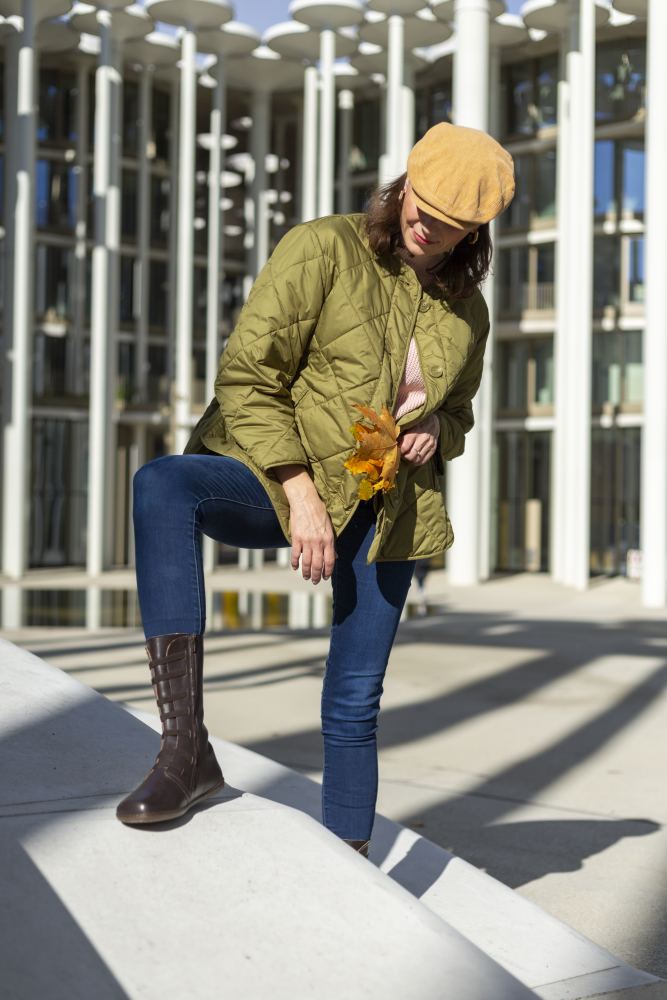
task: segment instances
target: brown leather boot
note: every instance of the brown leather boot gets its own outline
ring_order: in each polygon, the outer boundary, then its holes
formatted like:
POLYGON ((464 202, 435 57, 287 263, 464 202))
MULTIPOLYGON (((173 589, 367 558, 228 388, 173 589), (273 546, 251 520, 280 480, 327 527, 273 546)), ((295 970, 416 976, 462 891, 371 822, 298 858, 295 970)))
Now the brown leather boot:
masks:
POLYGON ((350 846, 359 853, 368 858, 370 844, 370 840, 346 840, 344 842, 350 846))
POLYGON ((200 800, 224 786, 224 778, 208 739, 208 732, 203 723, 203 635, 176 633, 149 638, 145 647, 148 657, 153 687, 163 728, 160 748, 153 767, 139 786, 118 804, 116 815, 121 822, 128 824, 150 824, 174 819, 183 815, 200 800))

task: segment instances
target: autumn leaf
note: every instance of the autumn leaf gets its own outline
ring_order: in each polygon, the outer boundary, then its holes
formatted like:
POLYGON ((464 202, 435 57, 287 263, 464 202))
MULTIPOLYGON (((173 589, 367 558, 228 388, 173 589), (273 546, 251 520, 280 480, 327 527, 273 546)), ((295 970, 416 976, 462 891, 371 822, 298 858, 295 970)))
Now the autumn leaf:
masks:
POLYGON ((399 463, 399 450, 397 442, 399 430, 393 417, 385 406, 379 414, 371 408, 360 404, 353 404, 369 423, 357 422, 350 429, 357 443, 356 452, 344 463, 344 467, 354 475, 362 474, 365 478, 360 481, 358 491, 359 498, 363 500, 371 499, 378 491, 386 492, 394 487, 399 463))

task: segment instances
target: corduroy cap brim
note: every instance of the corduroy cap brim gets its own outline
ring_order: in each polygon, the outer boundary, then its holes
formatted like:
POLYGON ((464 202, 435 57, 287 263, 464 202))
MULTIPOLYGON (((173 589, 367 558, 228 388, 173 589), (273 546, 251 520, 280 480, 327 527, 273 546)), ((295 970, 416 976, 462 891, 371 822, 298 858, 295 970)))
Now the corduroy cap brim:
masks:
POLYGON ((514 168, 512 156, 491 136, 480 130, 443 122, 435 125, 415 144, 408 157, 407 172, 415 202, 424 211, 458 229, 463 229, 488 222, 504 211, 513 199, 515 189, 514 168))

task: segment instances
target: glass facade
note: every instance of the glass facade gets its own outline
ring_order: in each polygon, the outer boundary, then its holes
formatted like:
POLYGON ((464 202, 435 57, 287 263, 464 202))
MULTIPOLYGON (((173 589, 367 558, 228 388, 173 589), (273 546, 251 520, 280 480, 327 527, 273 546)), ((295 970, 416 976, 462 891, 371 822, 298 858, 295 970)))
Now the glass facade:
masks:
MULTIPOLYGON (((516 198, 498 221, 494 259, 495 281, 494 407, 495 569, 548 571, 555 379, 557 207, 556 203, 558 55, 553 51, 533 59, 502 52, 499 137, 515 155, 516 198)), ((45 52, 39 68, 35 208, 32 484, 30 566, 84 565, 85 552, 92 247, 94 241, 93 164, 95 93, 94 65, 86 63, 87 85, 80 93, 82 67, 61 65, 45 52), (86 149, 80 149, 78 122, 88 123, 86 149)), ((640 37, 599 44, 596 62, 596 126, 594 181, 594 282, 593 289, 591 573, 624 573, 628 551, 639 547, 639 443, 643 401, 643 359, 645 164, 643 126, 645 111, 645 43, 640 37)), ((169 451, 174 341, 173 204, 172 86, 154 77, 146 154, 148 164, 148 247, 144 258, 139 246, 141 133, 138 74, 127 67, 122 92, 121 250, 118 265, 118 324, 112 347, 115 456, 113 557, 117 566, 132 562, 128 490, 137 454, 145 461, 169 451)), ((195 409, 209 403, 212 390, 206 379, 208 152, 197 148, 194 214, 192 393, 195 409)), ((381 97, 370 89, 355 94, 350 161, 352 210, 361 210, 376 184, 381 148, 381 97)), ((294 222, 298 212, 300 135, 298 99, 291 95, 272 124, 271 147, 284 159, 274 184, 286 197, 272 230, 272 240, 294 222)), ((226 238, 220 340, 223 345, 243 302, 245 255, 242 234, 226 238)), ((416 130, 419 135, 438 121, 452 121, 452 86, 448 68, 438 80, 430 68, 416 88, 416 130)), ((231 89, 229 126, 238 139, 237 153, 248 149, 248 130, 234 125, 237 113, 247 114, 246 96, 231 89)), ((242 185, 224 192, 232 201, 225 222, 242 231, 245 190, 242 185)), ((0 213, 4 213, 5 165, 4 105, 0 98, 0 213)), ((198 94, 197 132, 207 132, 211 92, 201 87, 198 94)))

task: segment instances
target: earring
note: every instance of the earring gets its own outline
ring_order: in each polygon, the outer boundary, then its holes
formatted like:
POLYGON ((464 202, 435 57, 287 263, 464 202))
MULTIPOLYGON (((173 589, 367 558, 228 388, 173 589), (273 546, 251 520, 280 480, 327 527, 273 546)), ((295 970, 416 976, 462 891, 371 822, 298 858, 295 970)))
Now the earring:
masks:
POLYGON ((479 238, 479 231, 475 231, 475 233, 468 236, 467 241, 470 245, 475 245, 479 238))
POLYGON ((404 197, 405 193, 405 188, 403 188, 400 192, 398 198, 399 201, 402 201, 404 197))

